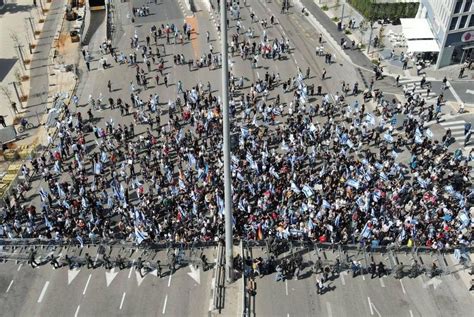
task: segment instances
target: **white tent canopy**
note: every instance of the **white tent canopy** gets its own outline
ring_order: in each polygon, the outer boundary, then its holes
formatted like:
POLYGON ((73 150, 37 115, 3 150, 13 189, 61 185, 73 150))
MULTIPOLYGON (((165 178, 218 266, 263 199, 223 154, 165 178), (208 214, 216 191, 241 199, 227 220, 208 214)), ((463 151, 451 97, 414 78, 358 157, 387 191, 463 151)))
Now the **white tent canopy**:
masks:
POLYGON ((404 37, 408 40, 414 40, 412 39, 421 40, 425 40, 434 39, 435 37, 431 29, 427 19, 409 18, 411 19, 400 19, 402 27, 404 37))
POLYGON ((441 51, 436 40, 408 40, 407 43, 408 48, 407 49, 408 52, 412 52, 416 53, 421 52, 437 52, 441 51))

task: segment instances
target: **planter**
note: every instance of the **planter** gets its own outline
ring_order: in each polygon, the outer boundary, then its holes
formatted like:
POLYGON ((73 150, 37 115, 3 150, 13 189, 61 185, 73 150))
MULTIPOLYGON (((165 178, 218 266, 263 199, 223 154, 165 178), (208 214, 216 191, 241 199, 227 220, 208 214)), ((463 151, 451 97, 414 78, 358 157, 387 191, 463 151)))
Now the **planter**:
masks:
POLYGON ((27 101, 28 97, 29 96, 24 96, 26 95, 20 97, 20 101, 23 102, 27 101))
POLYGON ((30 64, 31 60, 27 59, 25 59, 24 62, 25 66, 26 65, 30 64))
POLYGON ((29 76, 27 75, 25 75, 21 77, 21 81, 25 81, 29 80, 29 76))
POLYGON ((35 31, 35 35, 39 35, 41 32, 42 31, 35 31))
POLYGON ((39 18, 39 23, 44 23, 45 21, 45 19, 41 18, 40 20, 39 18))

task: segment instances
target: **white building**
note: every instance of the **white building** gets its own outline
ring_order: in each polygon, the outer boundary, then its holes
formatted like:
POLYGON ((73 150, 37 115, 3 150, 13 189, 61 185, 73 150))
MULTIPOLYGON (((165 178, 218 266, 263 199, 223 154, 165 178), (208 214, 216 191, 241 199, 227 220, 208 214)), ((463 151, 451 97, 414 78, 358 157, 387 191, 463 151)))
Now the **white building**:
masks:
POLYGON ((434 36, 439 46, 439 54, 437 59, 436 68, 464 62, 469 57, 474 59, 474 16, 473 18, 474 9, 473 0, 420 0, 420 6, 416 18, 426 18, 430 26, 434 36))

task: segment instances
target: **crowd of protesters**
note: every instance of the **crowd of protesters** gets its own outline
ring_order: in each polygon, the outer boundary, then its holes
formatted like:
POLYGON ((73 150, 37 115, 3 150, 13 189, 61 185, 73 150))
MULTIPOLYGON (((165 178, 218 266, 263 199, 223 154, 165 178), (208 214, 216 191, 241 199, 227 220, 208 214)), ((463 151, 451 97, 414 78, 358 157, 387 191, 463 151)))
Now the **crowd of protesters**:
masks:
MULTIPOLYGON (((472 217, 469 210, 474 197, 469 163, 474 155, 459 148, 453 152, 447 149, 455 140, 448 134, 439 140, 425 124, 425 113, 429 108, 422 96, 412 92, 406 102, 385 100, 383 92, 369 91, 362 95, 357 85, 351 88, 345 82, 341 91, 322 92, 313 103, 314 83, 310 85, 310 70, 303 71, 298 68, 288 80, 269 70, 264 77, 245 87, 243 77, 231 69, 231 95, 233 219, 235 238, 262 240, 269 237, 345 244, 426 246, 437 250, 472 243, 472 217), (407 118, 397 127, 392 118, 403 112, 407 118), (348 94, 356 101, 347 103, 348 94)), ((152 27, 149 34, 136 31, 131 39, 131 52, 122 52, 106 43, 102 49, 104 55, 110 54, 117 67, 134 68, 137 74, 130 84, 130 99, 90 97, 86 118, 79 107, 77 112, 66 106, 64 119, 57 122, 57 138, 50 137, 50 148, 23 167, 23 175, 42 184, 28 191, 27 186, 6 197, 0 216, 0 236, 6 238, 36 238, 78 241, 108 239, 121 239, 140 243, 164 241, 186 243, 218 240, 224 231, 222 108, 220 99, 209 83, 186 87, 181 83, 168 88, 168 75, 163 73, 166 46, 176 45, 188 40, 192 30, 186 23, 182 30, 172 24, 152 27), (160 89, 177 90, 177 99, 161 102, 156 89, 147 89, 147 80, 152 75, 160 89), (115 118, 100 120, 96 119, 97 110, 113 108, 115 118), (139 125, 145 133, 135 133, 139 125)), ((267 19, 257 20, 254 14, 251 27, 246 28, 239 20, 231 19, 230 24, 240 24, 230 43, 232 53, 256 67, 260 58, 275 59, 290 54, 289 39, 270 38, 266 30, 267 19)), ((220 66, 220 58, 210 45, 208 54, 197 60, 189 60, 183 55, 174 56, 174 68, 189 64, 189 69, 220 66)), ((325 71, 317 77, 320 86, 324 79, 325 71)), ((109 92, 115 84, 109 82, 109 92)))

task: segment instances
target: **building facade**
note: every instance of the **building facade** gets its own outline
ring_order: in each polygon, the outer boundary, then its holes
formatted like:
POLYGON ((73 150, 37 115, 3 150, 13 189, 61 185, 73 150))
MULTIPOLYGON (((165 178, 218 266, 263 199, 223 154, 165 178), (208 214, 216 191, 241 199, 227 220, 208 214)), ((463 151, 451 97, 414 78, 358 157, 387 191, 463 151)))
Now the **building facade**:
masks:
POLYGON ((435 37, 438 42, 440 50, 435 68, 440 68, 445 66, 462 63, 468 58, 474 59, 474 9, 473 0, 420 0, 420 5, 416 18, 427 18, 435 37))

